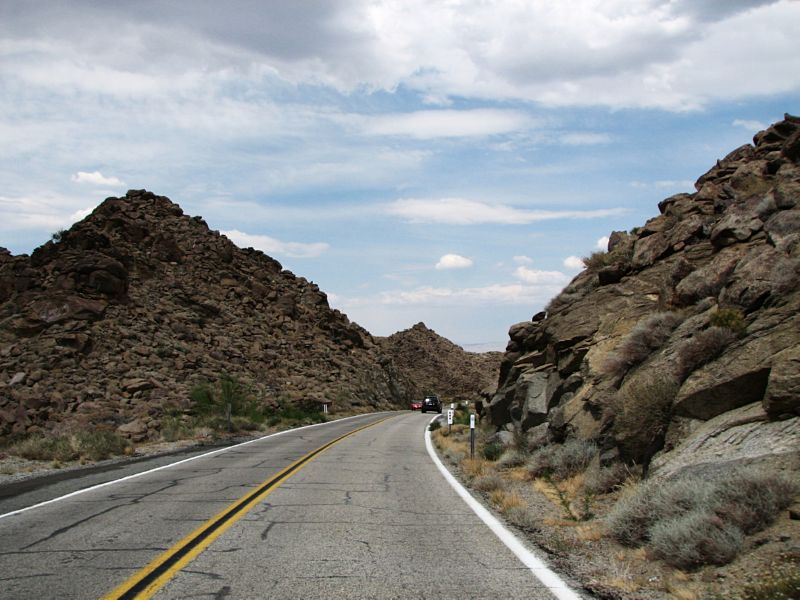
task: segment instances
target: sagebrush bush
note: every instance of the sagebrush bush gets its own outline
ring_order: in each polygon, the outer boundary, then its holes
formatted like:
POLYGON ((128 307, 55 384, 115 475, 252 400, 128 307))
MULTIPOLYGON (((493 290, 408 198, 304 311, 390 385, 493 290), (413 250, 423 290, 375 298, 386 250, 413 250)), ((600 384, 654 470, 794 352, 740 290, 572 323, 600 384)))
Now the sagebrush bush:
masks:
POLYGON ((727 523, 711 512, 697 510, 654 524, 650 531, 650 540, 648 546, 654 557, 680 569, 688 570, 707 564, 723 565, 733 560, 742 547, 744 536, 741 530, 731 523, 727 523))
POLYGON ((498 468, 502 468, 505 469, 519 467, 526 463, 527 454, 514 448, 509 448, 504 451, 502 455, 498 458, 497 463, 498 468))
POLYGON ((609 535, 624 545, 631 546, 645 545, 656 555, 667 563, 680 568, 692 568, 707 564, 724 564, 733 559, 740 548, 744 534, 760 531, 774 520, 777 513, 791 503, 798 490, 797 483, 776 472, 758 467, 739 468, 725 465, 712 472, 686 474, 666 481, 648 481, 640 485, 634 494, 621 498, 606 518, 609 535))
POLYGON ((709 321, 712 326, 728 329, 737 335, 742 335, 746 329, 746 323, 744 319, 744 315, 741 310, 737 309, 725 308, 727 309, 719 309, 710 316, 709 321))
POLYGON ((625 458, 646 465, 651 457, 663 444, 663 439, 670 420, 672 404, 678 390, 678 385, 671 377, 657 373, 646 372, 639 373, 622 387, 609 405, 614 418, 612 430, 615 439, 625 458))
POLYGON ((638 322, 631 331, 614 351, 607 356, 603 364, 603 370, 608 374, 618 377, 622 377, 633 367, 643 362, 656 350, 662 346, 669 338, 673 331, 683 321, 683 315, 676 312, 660 312, 644 318, 638 322))
POLYGON ((575 438, 570 438, 562 444, 550 444, 543 446, 532 452, 526 463, 526 467, 531 477, 550 477, 554 479, 565 479, 582 471, 586 468, 597 453, 598 449, 594 442, 582 440, 575 438))
POLYGON ((614 254, 601 250, 592 253, 588 256, 582 258, 582 261, 585 267, 590 270, 597 270, 614 263, 614 254))
POLYGON ((494 473, 489 473, 489 474, 478 476, 473 482, 473 487, 479 491, 490 492, 501 489, 506 485, 502 477, 494 473))
POLYGON ((505 516, 511 523, 524 530, 533 531, 538 531, 540 527, 541 516, 537 514, 528 506, 514 506, 505 511, 505 516))
POLYGON ((696 369, 718 357, 738 336, 735 332, 725 327, 712 326, 699 332, 681 344, 677 351, 676 370, 676 376, 681 383, 696 369))
POLYGON ((428 427, 428 430, 432 432, 441 429, 442 425, 438 419, 431 422, 428 427))
POLYGON ((613 491, 619 487, 630 477, 631 473, 625 464, 620 462, 616 462, 607 467, 600 467, 599 464, 594 468, 587 470, 583 485, 584 492, 591 495, 605 494, 613 491))

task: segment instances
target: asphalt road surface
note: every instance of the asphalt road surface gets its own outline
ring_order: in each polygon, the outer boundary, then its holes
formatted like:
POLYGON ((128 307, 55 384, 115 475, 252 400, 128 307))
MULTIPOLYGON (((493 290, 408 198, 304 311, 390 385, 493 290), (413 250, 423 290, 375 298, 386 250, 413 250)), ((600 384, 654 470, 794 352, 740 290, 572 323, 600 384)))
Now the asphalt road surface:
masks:
MULTIPOLYGON (((417 413, 387 413, 363 416, 284 433, 194 459, 0 518, 0 598, 125 598, 130 597, 177 598, 552 598, 548 591, 467 506, 443 478, 426 451, 423 433, 430 416, 417 413), (357 429, 327 448, 322 447, 357 429)), ((8 498, 0 494, 0 515, 113 477, 96 473, 8 498)), ((126 468, 144 470, 151 465, 141 464, 126 468)))

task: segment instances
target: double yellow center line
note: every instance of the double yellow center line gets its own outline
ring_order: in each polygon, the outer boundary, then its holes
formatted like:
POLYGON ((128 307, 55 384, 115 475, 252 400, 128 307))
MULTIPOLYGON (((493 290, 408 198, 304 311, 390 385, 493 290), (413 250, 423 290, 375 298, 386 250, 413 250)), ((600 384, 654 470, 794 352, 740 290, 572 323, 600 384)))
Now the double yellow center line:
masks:
POLYGON ((105 596, 103 600, 143 600, 151 597, 179 571, 195 558, 217 538, 264 499, 283 482, 320 454, 342 440, 369 427, 376 425, 392 417, 387 417, 351 431, 323 445, 302 457, 263 482, 255 489, 234 502, 163 553, 111 592, 105 596))

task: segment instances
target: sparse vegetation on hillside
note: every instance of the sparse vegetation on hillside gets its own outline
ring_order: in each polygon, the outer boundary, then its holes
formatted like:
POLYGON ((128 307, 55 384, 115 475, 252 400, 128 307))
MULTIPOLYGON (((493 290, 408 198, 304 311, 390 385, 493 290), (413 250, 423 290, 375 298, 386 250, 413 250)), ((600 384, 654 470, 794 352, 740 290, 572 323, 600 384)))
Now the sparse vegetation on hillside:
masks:
POLYGON ((730 330, 738 336, 743 334, 746 330, 746 325, 742 311, 738 309, 724 308, 712 313, 709 320, 711 326, 723 328, 730 330))
POLYGON ((603 365, 604 372, 620 379, 633 367, 645 361, 650 355, 667 341, 675 328, 683 321, 683 314, 675 312, 660 312, 644 318, 638 322, 631 331, 620 344, 618 348, 607 357, 603 365))
POLYGON ((684 342, 678 349, 675 373, 678 381, 682 382, 695 370, 718 357, 737 337, 734 331, 727 327, 713 326, 707 329, 700 331, 684 342))
POLYGON ((667 375, 645 372, 626 382, 613 399, 610 407, 614 418, 613 435, 624 457, 646 466, 653 454, 662 447, 665 432, 670 420, 672 403, 678 391, 678 384, 667 375))

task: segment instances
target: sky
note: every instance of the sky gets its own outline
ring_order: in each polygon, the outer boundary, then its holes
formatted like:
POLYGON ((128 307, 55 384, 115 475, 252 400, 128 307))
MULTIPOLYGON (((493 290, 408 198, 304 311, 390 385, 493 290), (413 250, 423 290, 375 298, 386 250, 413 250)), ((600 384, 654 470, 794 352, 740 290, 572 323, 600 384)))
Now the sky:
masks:
POLYGON ((1 0, 0 5, 0 244, 16 254, 29 252, 86 215, 105 198, 141 188, 166 196, 240 245, 261 249, 294 273, 318 284, 334 306, 376 335, 387 335, 421 322, 469 350, 503 349, 510 325, 531 318, 583 268, 581 258, 604 248, 609 233, 639 226, 658 213, 657 202, 676 193, 694 191, 693 182, 726 154, 787 113, 800 114, 800 3, 796 0, 380 0, 227 0, 54 1, 1 0))

